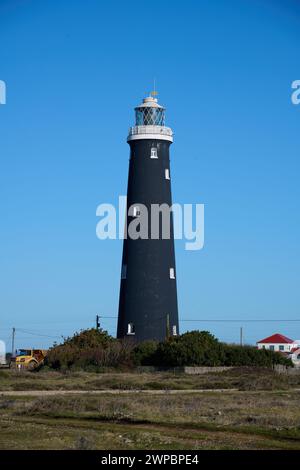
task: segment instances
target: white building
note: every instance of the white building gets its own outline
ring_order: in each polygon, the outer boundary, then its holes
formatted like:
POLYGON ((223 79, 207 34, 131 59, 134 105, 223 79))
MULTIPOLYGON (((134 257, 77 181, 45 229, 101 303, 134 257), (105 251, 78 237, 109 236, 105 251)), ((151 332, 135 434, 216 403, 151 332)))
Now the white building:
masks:
POLYGON ((6 363, 6 352, 5 343, 4 341, 0 341, 0 365, 5 365, 6 363))
POLYGON ((296 348, 298 349, 294 349, 289 356, 293 363, 296 367, 300 367, 300 348, 296 348))
POLYGON ((298 348, 298 344, 297 341, 291 339, 281 334, 277 333, 272 335, 257 342, 257 345, 258 349, 266 349, 288 353, 290 353, 297 348, 298 348))

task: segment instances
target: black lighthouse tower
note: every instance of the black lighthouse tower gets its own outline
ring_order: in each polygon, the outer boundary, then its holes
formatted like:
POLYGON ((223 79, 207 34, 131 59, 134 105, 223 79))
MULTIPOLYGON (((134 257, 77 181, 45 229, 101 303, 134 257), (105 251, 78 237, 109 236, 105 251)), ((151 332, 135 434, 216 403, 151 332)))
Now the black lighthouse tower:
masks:
POLYGON ((161 340, 179 333, 176 278, 173 224, 172 213, 169 209, 169 235, 164 232, 162 211, 159 216, 160 223, 158 230, 154 230, 154 223, 151 214, 151 208, 156 207, 172 208, 169 148, 174 139, 172 129, 165 126, 165 109, 159 105, 156 98, 149 96, 143 100, 142 104, 135 108, 136 121, 135 126, 130 128, 127 140, 130 146, 130 156, 127 199, 127 211, 126 226, 122 262, 117 334, 117 338, 131 337, 137 341, 150 340, 161 340), (141 230, 139 237, 130 237, 130 225, 132 221, 138 228, 140 217, 145 216, 145 207, 147 212, 148 230, 148 236, 141 230))

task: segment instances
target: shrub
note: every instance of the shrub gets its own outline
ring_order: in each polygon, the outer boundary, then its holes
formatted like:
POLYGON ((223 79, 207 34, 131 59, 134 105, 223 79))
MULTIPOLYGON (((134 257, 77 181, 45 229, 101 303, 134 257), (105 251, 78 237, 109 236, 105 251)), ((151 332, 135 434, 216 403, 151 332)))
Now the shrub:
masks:
POLYGON ((132 352, 132 356, 133 362, 136 366, 150 366, 154 364, 156 359, 156 355, 158 346, 158 342, 157 341, 153 341, 149 340, 151 341, 145 341, 140 343, 135 346, 132 352))
POLYGON ((138 344, 133 350, 133 362, 137 365, 152 365, 164 367, 193 366, 250 366, 271 367, 276 364, 282 364, 288 366, 292 366, 292 361, 279 353, 268 350, 259 350, 253 346, 248 346, 230 345, 219 342, 213 335, 206 331, 192 331, 176 337, 172 337, 165 341, 158 343, 149 341, 138 344))
POLYGON ((106 367, 112 367, 127 366, 131 365, 131 357, 132 345, 128 342, 124 340, 117 340, 110 336, 106 331, 94 329, 90 329, 75 334, 73 337, 65 339, 63 344, 55 345, 49 350, 45 364, 54 369, 66 369, 76 367, 86 369, 106 367))
POLYGON ((276 364, 280 364, 288 366, 292 366, 293 365, 290 359, 287 358, 280 353, 264 349, 258 349, 252 346, 246 346, 230 345, 224 344, 223 346, 225 355, 224 364, 226 366, 256 366, 271 367, 276 364))
POLYGON ((176 367, 177 366, 195 366, 199 365, 208 366, 215 366, 222 365, 223 361, 223 347, 213 335, 206 331, 192 331, 176 337, 172 337, 164 342, 159 343, 155 356, 156 365, 176 367))
POLYGON ((62 344, 53 346, 49 351, 45 364, 54 369, 60 369, 79 368, 87 370, 100 370, 104 368, 118 368, 131 367, 135 365, 170 367, 185 366, 252 366, 271 367, 276 364, 292 366, 292 362, 280 353, 249 346, 230 345, 219 342, 213 335, 206 331, 191 331, 179 336, 173 337, 159 343, 155 341, 146 341, 135 345, 132 341, 115 339, 102 330, 91 329, 76 333, 72 338, 66 338, 62 344))

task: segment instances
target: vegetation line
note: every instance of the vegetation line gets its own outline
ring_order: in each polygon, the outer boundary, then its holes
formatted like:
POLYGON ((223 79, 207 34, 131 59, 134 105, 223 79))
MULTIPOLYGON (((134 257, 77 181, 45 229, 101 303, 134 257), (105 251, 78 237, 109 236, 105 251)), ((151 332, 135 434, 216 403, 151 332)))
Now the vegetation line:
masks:
MULTIPOLYGON (((176 423, 156 421, 151 421, 146 419, 136 420, 110 418, 87 416, 83 417, 77 416, 65 416, 58 414, 46 414, 42 416, 27 417, 23 415, 22 417, 10 417, 6 419, 1 419, 2 421, 19 423, 36 424, 43 424, 49 426, 60 426, 79 429, 85 429, 94 423, 103 426, 109 425, 120 430, 123 428, 129 428, 143 429, 152 432, 158 431, 185 432, 191 431, 195 434, 204 432, 209 433, 221 433, 254 437, 262 439, 267 438, 274 439, 279 442, 281 441, 292 442, 299 441, 298 437, 282 434, 275 430, 269 430, 256 427, 249 428, 243 427, 238 428, 230 426, 215 425, 208 423, 176 423)), ((192 436, 187 436, 180 432, 180 437, 184 439, 191 439, 192 436)), ((97 431, 98 425, 91 428, 97 431)))

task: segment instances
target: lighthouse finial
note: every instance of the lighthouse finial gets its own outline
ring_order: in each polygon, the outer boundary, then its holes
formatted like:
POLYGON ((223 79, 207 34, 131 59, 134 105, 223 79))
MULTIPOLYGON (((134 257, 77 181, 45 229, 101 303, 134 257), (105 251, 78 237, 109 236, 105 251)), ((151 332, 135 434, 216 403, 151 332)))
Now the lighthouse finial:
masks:
POLYGON ((153 83, 154 81, 153 86, 154 84, 153 88, 153 92, 152 90, 150 94, 153 98, 154 97, 158 95, 158 92, 156 90, 156 80, 154 77, 153 83))

